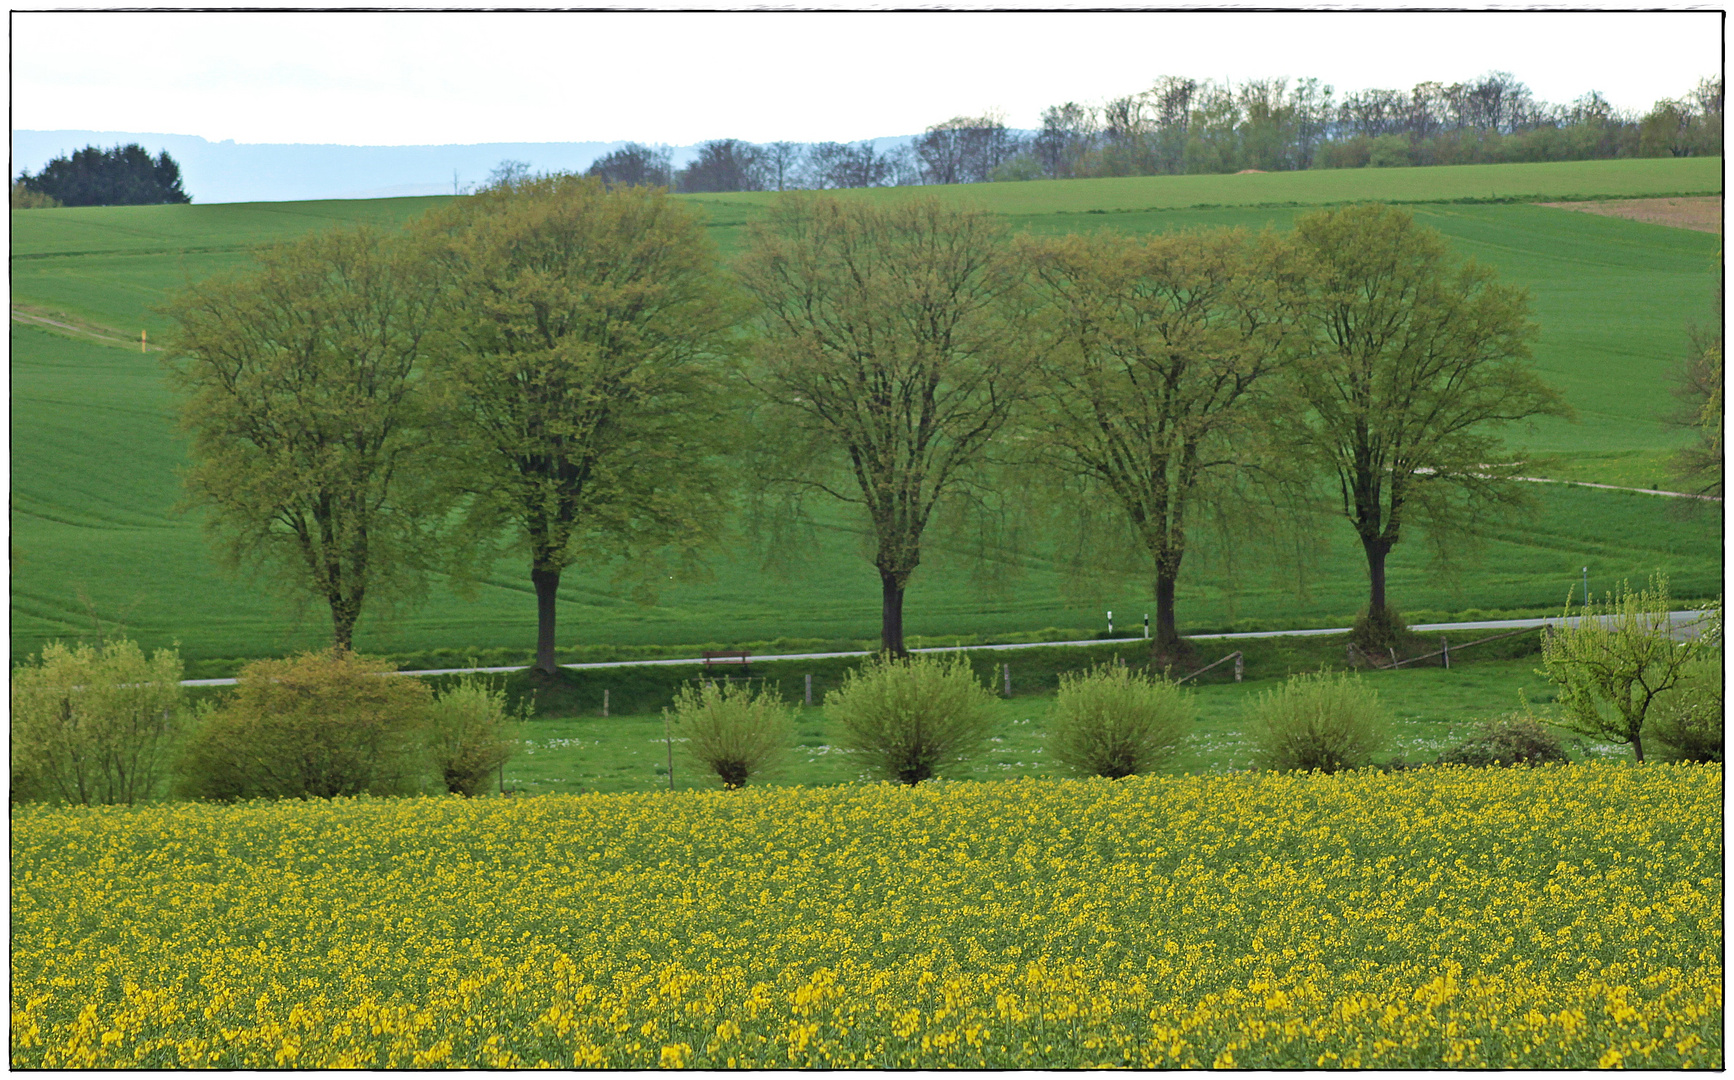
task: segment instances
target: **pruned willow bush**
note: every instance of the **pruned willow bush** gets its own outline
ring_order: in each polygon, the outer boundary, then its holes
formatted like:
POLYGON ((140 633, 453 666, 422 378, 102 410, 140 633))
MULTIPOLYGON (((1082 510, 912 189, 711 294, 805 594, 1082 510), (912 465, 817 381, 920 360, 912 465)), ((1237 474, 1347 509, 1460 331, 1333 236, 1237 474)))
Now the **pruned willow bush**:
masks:
POLYGON ((517 725, 528 717, 528 703, 516 715, 509 707, 504 690, 491 687, 487 680, 468 674, 435 698, 428 709, 428 742, 435 771, 447 791, 468 797, 476 794, 490 778, 494 777, 518 749, 517 725))
POLYGON ((148 660, 136 642, 120 640, 98 646, 49 644, 38 658, 13 670, 10 691, 11 723, 11 789, 13 801, 40 799, 82 804, 132 803, 152 797, 167 765, 181 721, 184 704, 181 661, 174 650, 157 650, 148 660))
POLYGON ((1167 679, 1133 671, 1129 667, 1100 666, 1083 673, 1062 674, 1053 708, 1054 723, 1048 746, 1055 759, 1079 772, 1115 779, 1150 771, 1174 756, 1196 713, 1187 693, 1167 679))
POLYGON ((675 697, 672 718, 688 756, 720 779, 725 788, 736 790, 777 762, 786 751, 793 736, 793 710, 768 686, 754 690, 748 683, 708 681, 682 687, 675 697))
POLYGON ((1382 747, 1390 718, 1376 691, 1352 674, 1328 671, 1295 675, 1279 686, 1258 695, 1248 706, 1249 723, 1261 766, 1282 771, 1299 770, 1329 773, 1364 767, 1382 747))
POLYGON ((826 694, 826 712, 841 725, 844 746, 859 753, 871 773, 911 786, 937 776, 942 769, 977 754, 993 728, 993 694, 977 680, 967 660, 959 653, 946 660, 918 654, 903 658, 882 656, 846 674, 843 686, 826 694))
POLYGON ((224 800, 266 797, 321 797, 412 793, 420 788, 426 758, 424 735, 432 694, 418 679, 390 677, 396 668, 388 662, 359 656, 345 649, 250 663, 240 671, 235 694, 219 706, 205 710, 180 759, 180 791, 183 795, 224 800))

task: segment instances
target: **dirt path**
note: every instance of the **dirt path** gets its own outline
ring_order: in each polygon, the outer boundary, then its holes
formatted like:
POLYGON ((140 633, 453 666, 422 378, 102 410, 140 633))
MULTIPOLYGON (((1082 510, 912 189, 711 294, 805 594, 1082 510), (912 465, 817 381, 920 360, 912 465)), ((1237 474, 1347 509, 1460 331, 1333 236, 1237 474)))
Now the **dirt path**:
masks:
MULTIPOLYGON (((80 324, 49 317, 14 304, 11 309, 11 319, 27 324, 46 327, 64 332, 75 336, 94 340, 104 344, 127 347, 138 345, 138 341, 123 336, 113 329, 92 324, 80 324)), ((162 350, 157 346, 149 346, 143 351, 158 352, 162 350)))

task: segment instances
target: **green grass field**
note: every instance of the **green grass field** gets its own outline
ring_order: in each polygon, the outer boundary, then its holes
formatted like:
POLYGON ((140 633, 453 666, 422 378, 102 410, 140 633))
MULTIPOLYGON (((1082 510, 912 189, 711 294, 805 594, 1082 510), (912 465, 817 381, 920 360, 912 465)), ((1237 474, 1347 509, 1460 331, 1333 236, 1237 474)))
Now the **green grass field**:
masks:
MULTIPOLYGON (((1288 227, 1299 205, 1372 197, 1417 201, 1417 217, 1530 291, 1542 330, 1536 363, 1579 410, 1581 423, 1547 421, 1509 434, 1542 474, 1643 486, 1684 436, 1658 419, 1672 404, 1665 376, 1685 350, 1688 322, 1711 317, 1720 239, 1707 234, 1528 205, 1448 203, 1451 199, 1638 195, 1718 190, 1720 160, 1686 159, 985 185, 944 191, 1003 213, 1012 229, 1053 232, 1106 227, 1142 231, 1225 225, 1288 227)), ((52 639, 90 635, 94 618, 123 625, 148 647, 179 642, 184 656, 200 661, 273 654, 318 644, 327 636, 323 612, 309 608, 303 620, 216 570, 195 515, 175 515, 182 450, 169 423, 174 408, 155 354, 12 323, 12 650, 15 661, 52 639)), ((13 302, 31 312, 65 316, 135 341, 142 328, 157 342, 169 327, 150 310, 182 282, 246 263, 251 246, 350 221, 397 224, 441 201, 436 199, 14 211, 13 302)), ((1392 555, 1392 600, 1414 617, 1555 610, 1585 564, 1597 589, 1663 569, 1680 597, 1705 597, 1722 589, 1720 515, 1678 519, 1654 497, 1537 485, 1537 510, 1494 529, 1485 546, 1447 568, 1434 567, 1417 534, 1392 555)), ((871 639, 877 632, 878 586, 850 519, 823 519, 806 558, 784 576, 762 569, 762 553, 740 537, 726 539, 706 581, 668 583, 655 606, 639 606, 611 586, 607 568, 570 571, 561 590, 561 643, 592 657, 611 648, 871 639)), ((1052 561, 1032 555, 1002 587, 982 585, 963 556, 938 539, 910 588, 908 630, 926 639, 1023 635, 1045 627, 1099 627, 1104 608, 1138 617, 1148 587, 1133 579, 1094 597, 1069 596, 1052 561)), ((1252 565, 1238 575, 1195 561, 1181 578, 1180 619, 1189 629, 1344 624, 1364 599, 1364 571, 1346 524, 1331 523, 1324 558, 1298 582, 1292 572, 1252 565)), ((437 587, 429 604, 387 623, 370 613, 357 636, 361 649, 397 655, 528 648, 535 611, 525 572, 503 560, 472 602, 437 587)), ((721 249, 738 250, 744 221, 762 211, 767 195, 702 197, 721 249)))
MULTIPOLYGON (((620 792, 667 790, 667 748, 661 714, 650 710, 603 718, 594 706, 582 714, 531 719, 525 726, 523 750, 505 767, 504 789, 528 793, 599 791, 620 792)), ((1528 658, 1464 661, 1448 671, 1435 666, 1363 674, 1393 713, 1386 746, 1377 761, 1431 762, 1440 752, 1470 734, 1477 722, 1520 709, 1520 692, 1543 710, 1554 694, 1546 680, 1534 673, 1539 660, 1528 658)), ((1199 715, 1179 754, 1159 771, 1167 775, 1217 773, 1251 767, 1254 747, 1243 714, 1248 698, 1279 685, 1282 673, 1256 677, 1250 668, 1246 682, 1213 681, 1194 690, 1199 715)), ((996 732, 981 755, 944 773, 954 779, 1062 778, 1072 773, 1047 757, 1046 743, 1054 699, 1051 693, 1017 693, 995 704, 996 732)), ((841 733, 816 693, 816 704, 797 713, 796 745, 773 771, 755 783, 818 786, 872 779, 840 745, 841 733)), ((675 789, 710 790, 720 786, 716 778, 685 757, 678 741, 674 747, 675 789)), ((1629 750, 1607 744, 1567 741, 1573 760, 1630 759, 1629 750)), ((788 669, 781 686, 798 702, 800 691, 799 661, 763 667, 788 669)), ((1014 690, 1030 681, 1026 673, 1014 675, 1014 690)))

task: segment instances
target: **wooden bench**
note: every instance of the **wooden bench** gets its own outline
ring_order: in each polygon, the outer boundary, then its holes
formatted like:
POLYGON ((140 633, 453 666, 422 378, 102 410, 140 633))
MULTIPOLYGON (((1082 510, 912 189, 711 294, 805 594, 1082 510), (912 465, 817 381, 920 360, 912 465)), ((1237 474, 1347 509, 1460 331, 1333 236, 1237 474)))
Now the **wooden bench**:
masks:
POLYGON ((738 666, 745 671, 748 667, 749 651, 703 651, 703 659, 704 667, 708 670, 720 666, 738 666))

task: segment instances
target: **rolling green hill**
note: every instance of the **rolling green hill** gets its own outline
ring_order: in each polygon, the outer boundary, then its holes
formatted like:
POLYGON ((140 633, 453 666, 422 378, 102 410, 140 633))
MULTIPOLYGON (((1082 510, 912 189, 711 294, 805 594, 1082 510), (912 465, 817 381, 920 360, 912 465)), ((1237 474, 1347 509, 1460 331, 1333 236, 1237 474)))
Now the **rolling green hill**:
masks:
MULTIPOLYGON (((14 320, 12 333, 13 657, 22 657, 50 639, 90 634, 88 607, 104 622, 123 621, 147 646, 179 641, 188 657, 254 656, 318 643, 325 634, 324 612, 310 608, 299 627, 249 585, 218 575, 195 517, 174 514, 182 450, 169 424, 173 406, 155 354, 138 352, 139 329, 158 341, 169 327, 150 310, 182 282, 246 263, 251 247, 342 222, 401 223, 440 199, 14 211, 14 310, 86 325, 134 344, 107 345, 14 320)), ((1375 197, 1414 202, 1417 217, 1530 291, 1542 330, 1536 363, 1580 411, 1580 424, 1547 421, 1509 435, 1516 446, 1557 457, 1536 472, 1629 483, 1683 439, 1657 419, 1671 404, 1665 375, 1683 352, 1688 321, 1710 317, 1721 243, 1712 235, 1530 205, 1447 200, 1634 196, 1719 190, 1720 161, 1687 159, 1001 184, 939 190, 1003 213, 1012 228, 1046 233, 1101 228, 1147 231, 1218 225, 1287 228, 1302 205, 1375 197)), ((1554 608, 1586 563, 1598 588, 1664 568, 1683 597, 1719 591, 1721 527, 1713 514, 1677 521, 1660 499, 1612 492, 1538 486, 1541 514, 1501 527, 1483 550, 1448 574, 1432 568, 1418 536, 1399 546, 1390 567, 1393 600, 1412 614, 1554 608)), ((809 559, 786 578, 768 574, 743 538, 726 543, 709 582, 669 584, 655 607, 638 606, 610 587, 606 568, 569 574, 562 590, 561 635, 565 643, 613 645, 868 638, 877 633, 878 587, 850 521, 825 521, 809 559)), ((999 592, 977 583, 966 559, 939 543, 911 586, 908 625, 915 635, 989 635, 1098 624, 1102 607, 1141 614, 1143 584, 1129 581, 1113 595, 1067 599, 1053 565, 1033 556, 999 592)), ((1180 617, 1191 628, 1341 622, 1363 601, 1364 575, 1348 528, 1333 525, 1326 561, 1309 571, 1304 596, 1286 573, 1254 567, 1238 577, 1195 564, 1181 580, 1180 617)), ((527 574, 504 561, 473 602, 437 590, 431 603, 387 626, 365 619, 357 642, 385 653, 528 646, 535 621, 527 574)), ((726 254, 769 196, 697 196, 726 254)), ((852 197, 899 198, 908 192, 876 190, 852 197)))

